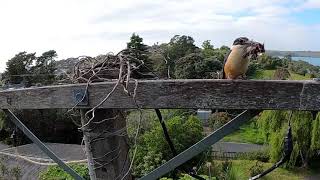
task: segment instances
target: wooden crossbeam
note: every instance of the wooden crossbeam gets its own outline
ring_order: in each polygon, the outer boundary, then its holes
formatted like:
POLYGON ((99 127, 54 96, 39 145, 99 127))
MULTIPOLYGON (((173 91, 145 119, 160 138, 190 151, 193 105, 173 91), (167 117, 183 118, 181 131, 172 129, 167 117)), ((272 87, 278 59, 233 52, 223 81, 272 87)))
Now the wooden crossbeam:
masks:
MULTIPOLYGON (((199 108, 210 109, 280 109, 313 110, 320 110, 320 82, 316 81, 292 81, 270 80, 144 80, 138 82, 136 93, 136 101, 139 106, 146 109, 151 108, 182 108, 195 109, 199 108)), ((36 109, 59 108, 72 108, 75 104, 74 91, 85 89, 86 84, 73 84, 69 85, 64 85, 0 91, 0 109, 36 109)), ((106 102, 100 108, 118 108, 133 109, 137 107, 132 98, 125 93, 121 84, 106 102)), ((111 90, 114 86, 116 82, 105 82, 101 83, 95 83, 91 84, 88 90, 89 94, 89 105, 80 107, 84 108, 89 108, 98 104, 111 90)), ((135 86, 135 82, 131 82, 129 88, 132 93, 135 86)))

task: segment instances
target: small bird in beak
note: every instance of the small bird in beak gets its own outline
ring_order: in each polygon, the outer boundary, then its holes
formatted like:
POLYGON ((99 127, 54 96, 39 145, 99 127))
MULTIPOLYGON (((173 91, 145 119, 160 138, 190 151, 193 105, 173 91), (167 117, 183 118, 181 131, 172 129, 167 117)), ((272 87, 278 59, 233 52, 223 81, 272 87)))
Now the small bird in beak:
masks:
POLYGON ((245 77, 245 74, 248 68, 249 62, 250 59, 254 59, 258 57, 258 55, 265 52, 264 45, 264 44, 249 40, 247 37, 240 37, 235 40, 234 41, 231 50, 227 55, 224 62, 223 71, 223 79, 236 79, 240 77, 245 77))

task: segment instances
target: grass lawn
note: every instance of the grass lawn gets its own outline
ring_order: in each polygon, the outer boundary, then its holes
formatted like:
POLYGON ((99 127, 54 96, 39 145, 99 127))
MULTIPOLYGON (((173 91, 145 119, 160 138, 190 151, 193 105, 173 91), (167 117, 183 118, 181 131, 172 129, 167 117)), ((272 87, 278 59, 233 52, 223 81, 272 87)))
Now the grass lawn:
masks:
MULTIPOLYGON (((300 169, 288 170, 281 168, 277 168, 277 169, 271 172, 270 174, 266 175, 264 179, 269 180, 300 180, 309 175, 309 172, 305 170, 300 169)), ((244 173, 243 176, 244 176, 246 180, 249 178, 250 174, 250 173, 249 169, 253 166, 255 165, 256 161, 242 160, 235 160, 231 162, 233 162, 233 166, 234 166, 239 169, 239 171, 243 172, 244 173)), ((263 170, 265 170, 273 165, 272 163, 261 163, 263 167, 263 170)))
POLYGON ((223 138, 223 141, 232 142, 248 143, 255 144, 263 144, 264 142, 264 141, 263 137, 259 131, 259 129, 257 128, 252 127, 252 122, 250 123, 244 124, 244 125, 240 127, 240 129, 233 133, 223 138))
POLYGON ((275 70, 260 70, 262 71, 257 71, 256 74, 251 78, 255 79, 258 79, 271 80, 273 77, 275 70))
MULTIPOLYGON (((276 70, 259 70, 261 71, 257 71, 255 75, 252 77, 250 77, 254 79, 258 79, 271 80, 273 78, 275 71, 276 70)), ((290 72, 291 77, 288 79, 293 80, 310 80, 310 77, 309 76, 305 76, 293 73, 294 72, 290 72)))

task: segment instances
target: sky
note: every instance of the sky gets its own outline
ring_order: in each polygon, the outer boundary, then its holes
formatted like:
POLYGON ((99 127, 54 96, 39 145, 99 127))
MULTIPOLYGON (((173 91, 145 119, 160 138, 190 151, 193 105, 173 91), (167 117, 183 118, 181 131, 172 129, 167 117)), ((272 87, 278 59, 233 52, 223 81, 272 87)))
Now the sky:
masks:
POLYGON ((99 0, 0 0, 0 72, 5 69, 5 62, 19 52, 24 51, 29 53, 35 52, 39 55, 44 52, 52 49, 57 51, 59 59, 84 55, 94 56, 111 52, 117 52, 125 47, 132 33, 138 33, 148 45, 167 42, 175 35, 188 35, 194 38, 199 47, 204 40, 210 40, 215 47, 226 45, 230 46, 233 40, 238 37, 243 36, 265 43, 265 48, 275 50, 307 50, 320 51, 320 0, 190 0, 186 1, 180 0, 119 0, 113 1, 99 0))

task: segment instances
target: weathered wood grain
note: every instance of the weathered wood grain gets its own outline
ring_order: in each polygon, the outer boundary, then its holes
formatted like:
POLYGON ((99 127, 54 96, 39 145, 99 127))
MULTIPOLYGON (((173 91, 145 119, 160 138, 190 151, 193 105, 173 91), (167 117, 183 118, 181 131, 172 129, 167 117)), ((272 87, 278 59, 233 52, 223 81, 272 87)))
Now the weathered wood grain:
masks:
MULTIPOLYGON (((314 81, 292 81, 270 80, 145 80, 138 83, 136 99, 138 105, 143 108, 196 108, 227 109, 289 109, 312 110, 320 110, 320 82, 314 81)), ((72 108, 75 104, 73 97, 73 90, 78 89, 85 89, 86 84, 74 84, 70 85, 65 85, 15 90, 0 91, 0 107, 3 109, 7 108, 28 109, 65 108, 72 108)), ((137 108, 132 98, 126 95, 121 85, 119 86, 114 93, 100 108, 137 108)), ((104 82, 90 85, 89 90, 89 106, 81 106, 81 108, 87 108, 92 107, 100 102, 111 90, 116 82, 104 82)), ((134 81, 130 85, 130 90, 133 91, 134 85, 134 81)))

